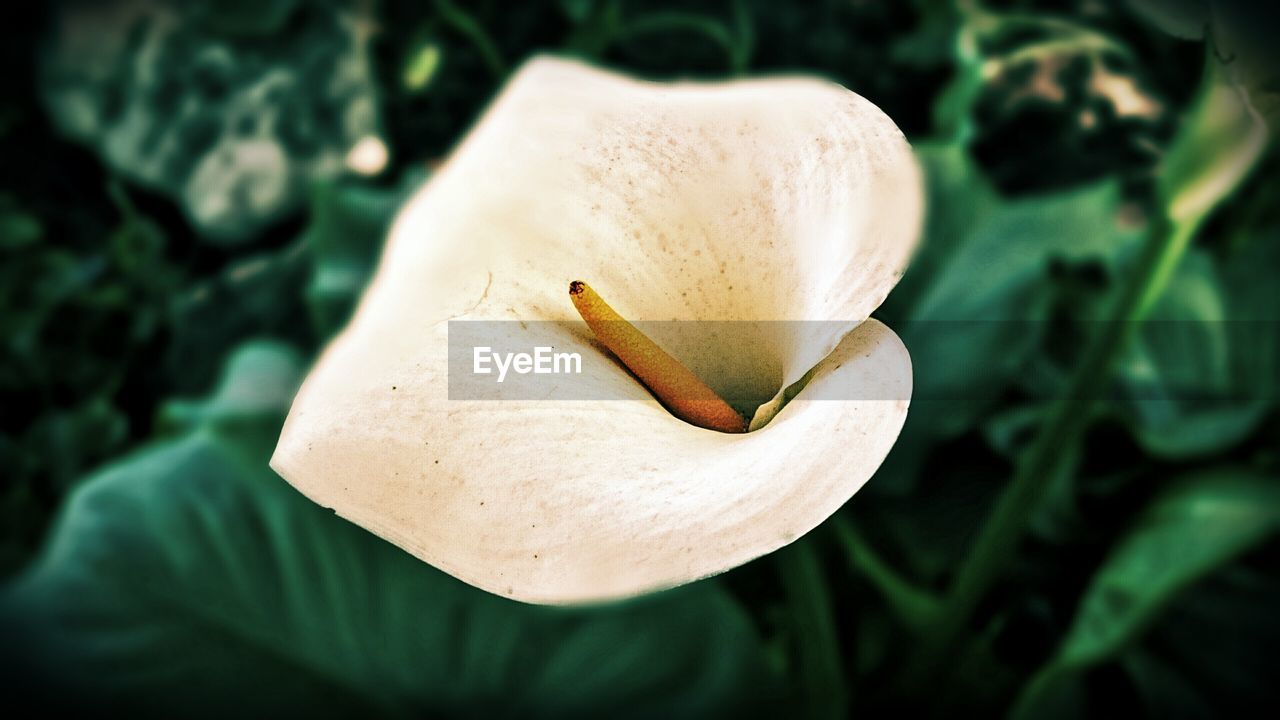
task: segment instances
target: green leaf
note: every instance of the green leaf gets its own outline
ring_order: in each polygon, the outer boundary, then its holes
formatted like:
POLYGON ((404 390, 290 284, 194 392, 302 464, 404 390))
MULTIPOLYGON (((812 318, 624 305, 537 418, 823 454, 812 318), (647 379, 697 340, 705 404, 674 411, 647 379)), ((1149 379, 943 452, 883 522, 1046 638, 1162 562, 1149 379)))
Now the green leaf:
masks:
POLYGON ((950 39, 950 47, 955 63, 954 77, 943 89, 933 104, 932 111, 934 132, 942 137, 957 143, 968 144, 976 133, 974 111, 987 80, 983 73, 984 59, 980 50, 976 29, 962 22, 950 39))
POLYGON ((1092 582, 1081 603, 1080 610, 1060 654, 1061 662, 1071 665, 1090 664, 1116 651, 1145 627, 1170 597, 1280 529, 1280 481, 1243 473, 1214 473, 1196 477, 1171 489, 1152 506, 1125 540, 1114 550, 1092 582))
POLYGON ((1280 20, 1280 11, 1274 3, 1260 3, 1255 0, 1128 0, 1128 4, 1138 15, 1165 32, 1179 38, 1194 40, 1207 39, 1213 52, 1229 72, 1233 80, 1249 91, 1251 100, 1271 125, 1279 118, 1280 90, 1280 53, 1271 30, 1280 20))
POLYGON ((218 274, 192 283, 170 302, 169 313, 172 329, 165 351, 165 365, 173 390, 184 394, 200 392, 216 379, 223 353, 250 338, 273 337, 308 346, 316 341, 307 322, 308 308, 303 300, 301 290, 313 270, 305 245, 297 242, 278 250, 254 254, 233 260, 218 274))
POLYGON ((1082 691, 1082 673, 1100 662, 1123 657, 1135 659, 1132 651, 1138 638, 1188 590, 1280 531, 1280 480, 1241 470, 1220 469, 1195 475, 1169 486, 1151 505, 1103 563, 1084 594, 1074 620, 1054 659, 1035 675, 1018 700, 1013 717, 1025 718, 1043 717, 1045 710, 1068 700, 1075 702, 1082 691))
POLYGON ((960 19, 953 3, 943 0, 917 0, 913 3, 917 16, 917 23, 913 30, 894 39, 891 45, 891 57, 895 62, 916 67, 927 68, 944 64, 953 53, 954 38, 960 19))
POLYGON ((911 414, 905 434, 911 435, 913 424, 937 438, 953 436, 971 427, 995 398, 1009 385, 1041 341, 1054 289, 1047 276, 1052 261, 1100 261, 1110 266, 1136 239, 1136 235, 1116 222, 1121 199, 1117 184, 1108 182, 1052 195, 1003 200, 990 187, 965 151, 954 145, 924 148, 920 156, 929 180, 929 217, 920 258, 903 279, 907 295, 897 306, 907 320, 899 329, 916 365, 915 397, 935 408, 935 412, 911 414))
POLYGON ((397 189, 385 190, 362 186, 327 183, 318 184, 313 190, 311 219, 305 233, 306 242, 310 248, 313 262, 312 276, 305 293, 316 329, 325 337, 337 331, 345 322, 371 274, 396 211, 406 196, 416 188, 421 178, 412 177, 397 189))
POLYGON ((1262 155, 1268 139, 1268 129, 1245 89, 1231 81, 1225 68, 1210 51, 1207 55, 1203 86, 1182 130, 1164 160, 1158 179, 1158 192, 1170 219, 1179 224, 1197 225, 1222 201, 1231 196, 1262 155))
POLYGON ((999 195, 972 160, 964 145, 952 142, 944 143, 929 142, 915 145, 915 155, 924 173, 927 201, 922 246, 899 284, 885 301, 889 315, 908 315, 911 308, 931 287, 946 270, 951 258, 964 246, 975 227, 996 212, 1000 202, 999 195))
POLYGON ((1173 601, 1157 623, 1144 637, 1141 645, 1125 652, 1118 663, 1129 675, 1151 717, 1171 717, 1170 710, 1181 704, 1178 717, 1247 717, 1274 703, 1275 689, 1274 654, 1280 639, 1280 620, 1273 609, 1280 604, 1280 581, 1275 572, 1274 542, 1249 553, 1203 580, 1173 601))
POLYGON ((736 703, 754 703, 771 687, 758 638, 743 611, 713 580, 623 604, 580 609, 527 606, 494 596, 460 583, 305 499, 272 473, 265 464, 289 394, 280 392, 301 370, 295 354, 278 344, 253 344, 237 353, 213 398, 191 414, 195 427, 172 441, 151 445, 92 477, 71 495, 45 550, 33 567, 0 597, 0 629, 15 677, 39 698, 83 710, 107 707, 124 714, 222 716, 229 712, 259 716, 275 711, 321 715, 695 716, 730 712, 736 703))
POLYGON ((227 425, 244 419, 251 423, 272 417, 282 409, 287 409, 301 381, 302 358, 291 346, 272 341, 255 341, 242 346, 233 353, 226 363, 217 389, 209 398, 197 400, 171 400, 162 406, 158 425, 179 430, 194 429, 209 423, 227 425))
POLYGON ((1116 652, 1143 630, 1173 596, 1280 529, 1280 481, 1239 471, 1225 471, 1199 475, 1175 485, 1159 497, 1105 561, 1083 597, 1076 618, 1059 653, 1058 663, 1076 667, 1094 663, 1116 652))
POLYGON ((1158 457, 1178 459, 1203 456, 1226 450, 1250 437, 1275 401, 1275 377, 1280 368, 1280 335, 1274 322, 1247 320, 1249 308, 1240 306, 1227 292, 1211 256, 1193 249, 1176 271, 1160 301, 1133 340, 1119 368, 1120 410, 1135 438, 1146 451, 1158 457))

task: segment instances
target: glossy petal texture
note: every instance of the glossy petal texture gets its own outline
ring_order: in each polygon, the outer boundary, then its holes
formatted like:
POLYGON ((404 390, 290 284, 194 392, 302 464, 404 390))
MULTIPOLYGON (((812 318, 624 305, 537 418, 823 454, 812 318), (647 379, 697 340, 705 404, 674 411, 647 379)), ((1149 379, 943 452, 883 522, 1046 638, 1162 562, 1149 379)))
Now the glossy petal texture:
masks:
POLYGON ((393 229, 381 266, 353 321, 321 358, 296 399, 271 465, 307 496, 453 575, 493 592, 531 602, 568 603, 627 597, 721 572, 791 542, 829 516, 870 477, 894 442, 905 417, 911 384, 909 357, 894 333, 867 317, 897 281, 920 231, 920 177, 906 142, 891 121, 870 103, 838 86, 806 78, 714 84, 646 84, 559 60, 539 59, 525 65, 434 179, 407 204, 393 229), (622 368, 603 359, 565 292, 573 279, 588 279, 624 317, 639 320, 803 320, 824 322, 743 324, 711 338, 698 322, 663 324, 659 343, 750 415, 758 405, 752 433, 729 436, 689 425, 671 416, 622 368), (541 344, 588 355, 583 374, 562 379, 599 400, 557 400, 553 382, 546 400, 452 400, 448 398, 447 320, 521 320, 530 347, 541 344), (783 407, 781 391, 817 367, 803 392, 783 407))

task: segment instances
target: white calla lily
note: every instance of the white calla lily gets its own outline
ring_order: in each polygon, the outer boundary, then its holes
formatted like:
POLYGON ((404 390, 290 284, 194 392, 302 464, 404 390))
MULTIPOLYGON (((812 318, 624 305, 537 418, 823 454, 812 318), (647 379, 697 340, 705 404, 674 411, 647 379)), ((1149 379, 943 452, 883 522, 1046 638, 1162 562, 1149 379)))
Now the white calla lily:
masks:
POLYGON ((536 59, 523 66, 442 169, 405 205, 391 233, 381 264, 351 323, 323 354, 295 400, 271 464, 285 479, 315 501, 468 583, 524 602, 565 603, 623 598, 713 575, 779 548, 819 525, 867 481, 893 445, 905 418, 911 386, 910 359, 895 334, 868 317, 897 282, 919 235, 922 197, 918 168, 899 129, 873 104, 836 85, 812 79, 782 78, 713 84, 640 82, 562 60, 536 59), (699 337, 699 322, 673 323, 658 343, 725 397, 750 398, 751 433, 724 435, 675 418, 616 362, 594 362, 571 381, 592 389, 592 399, 450 400, 447 320, 521 321, 547 344, 603 359, 565 292, 576 279, 589 280, 627 320, 822 321, 744 324, 741 337, 699 337), (784 405, 782 391, 807 376, 805 389, 784 405), (847 400, 818 399, 837 385, 847 400))

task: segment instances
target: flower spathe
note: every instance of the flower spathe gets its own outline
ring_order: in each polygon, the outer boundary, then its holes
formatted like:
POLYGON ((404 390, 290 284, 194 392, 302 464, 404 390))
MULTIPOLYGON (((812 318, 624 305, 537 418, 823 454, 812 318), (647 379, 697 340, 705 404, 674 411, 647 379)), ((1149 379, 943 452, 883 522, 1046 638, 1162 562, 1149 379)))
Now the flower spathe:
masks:
POLYGON ((313 500, 468 583, 521 601, 547 603, 591 602, 633 596, 719 573, 788 544, 822 522, 867 481, 893 445, 905 418, 912 381, 909 356, 894 333, 868 317, 897 282, 919 236, 922 198, 918 168, 901 133, 877 107, 841 87, 815 79, 783 78, 711 84, 642 82, 563 60, 541 58, 522 67, 441 169, 404 207, 393 227, 380 266, 351 323, 323 353, 294 401, 271 466, 313 500), (677 420, 616 362, 589 362, 567 382, 584 383, 599 400, 449 400, 447 328, 450 320, 521 320, 547 345, 600 357, 564 290, 577 277, 604 289, 621 316, 634 320, 803 320, 824 322, 743 324, 743 335, 709 342, 695 322, 673 324, 659 343, 723 396, 753 397, 751 432, 731 436, 677 420), (867 400, 812 401, 835 383, 867 400), (794 400, 782 405, 782 390, 811 372, 810 381, 794 400))

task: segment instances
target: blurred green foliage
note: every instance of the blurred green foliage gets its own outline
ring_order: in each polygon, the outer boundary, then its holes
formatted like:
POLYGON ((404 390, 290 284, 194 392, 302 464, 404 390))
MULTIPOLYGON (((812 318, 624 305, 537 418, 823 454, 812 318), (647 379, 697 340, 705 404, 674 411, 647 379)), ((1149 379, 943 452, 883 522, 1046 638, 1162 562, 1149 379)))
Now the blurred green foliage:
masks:
POLYGON ((704 583, 605 609, 571 610, 518 605, 464 585, 315 505, 280 481, 266 465, 277 432, 304 366, 296 351, 274 342, 250 342, 233 353, 217 391, 206 400, 162 407, 170 432, 86 481, 68 500, 54 544, 6 598, 5 614, 24 618, 9 639, 33 650, 20 672, 39 678, 54 676, 112 700, 117 711, 220 717, 241 707, 246 697, 260 699, 254 714, 304 707, 325 716, 422 714, 465 707, 475 713, 521 716, 531 707, 549 716, 607 715, 643 718, 667 708, 692 716, 768 700, 768 675, 759 641, 745 613, 716 584, 704 583))
MULTIPOLYGON (((913 3, 569 0, 525 3, 365 3, 378 28, 370 48, 390 165, 379 175, 313 180, 308 203, 234 246, 207 242, 171 197, 134 184, 52 130, 36 84, 53 10, 35 8, 2 51, 17 91, 0 98, 0 333, 6 348, 0 363, 0 568, 13 579, 0 601, 0 672, 23 695, 80 710, 110 701, 121 712, 218 714, 222 711, 473 715, 840 714, 966 710, 1029 717, 1253 715, 1277 702, 1270 651, 1280 639, 1278 423, 1280 220, 1277 152, 1240 165, 1260 118, 1206 99, 1226 88, 1265 115, 1276 91, 1269 58, 1235 3, 917 0, 913 3), (518 605, 468 588, 306 501, 264 467, 286 406, 307 359, 344 323, 372 269, 394 210, 457 139, 513 66, 534 51, 564 52, 657 78, 799 71, 829 76, 881 105, 912 138, 929 185, 924 249, 879 314, 901 333, 913 355, 918 399, 890 459, 845 510, 795 546, 715 579, 618 606, 567 611, 518 605), (962 618, 941 664, 919 660, 955 607, 948 592, 998 499, 1033 453, 1053 455, 1010 561, 962 618), (1147 316, 1101 374, 1098 403, 1083 403, 1082 439, 1039 437, 1071 397, 1074 374, 1113 320, 1120 291, 1144 269, 1158 293, 1137 298, 1147 316), (1190 216, 1169 210, 1188 187, 1239 171, 1190 216), (1186 246, 1152 266, 1145 248, 1165 236, 1186 246), (1214 48, 1200 40, 1205 23, 1216 30, 1214 48)), ((205 32, 235 47, 356 6, 338 1, 233 3, 208 13, 205 32)))

